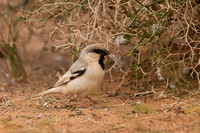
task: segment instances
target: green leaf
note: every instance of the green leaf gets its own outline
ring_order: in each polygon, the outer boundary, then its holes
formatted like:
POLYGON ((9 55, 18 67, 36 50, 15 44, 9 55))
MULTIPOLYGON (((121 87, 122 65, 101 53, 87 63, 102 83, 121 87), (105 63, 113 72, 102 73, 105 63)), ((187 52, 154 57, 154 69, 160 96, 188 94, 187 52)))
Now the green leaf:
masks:
POLYGON ((145 113, 143 114, 152 113, 156 113, 156 109, 153 107, 149 105, 145 104, 134 104, 133 106, 132 104, 133 110, 134 111, 138 113, 145 113))

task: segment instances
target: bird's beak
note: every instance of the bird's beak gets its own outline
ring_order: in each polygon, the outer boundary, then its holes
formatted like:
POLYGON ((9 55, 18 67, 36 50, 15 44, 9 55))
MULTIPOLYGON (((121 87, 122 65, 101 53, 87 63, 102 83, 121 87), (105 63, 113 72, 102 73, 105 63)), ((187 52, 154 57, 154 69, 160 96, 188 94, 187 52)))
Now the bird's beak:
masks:
POLYGON ((102 50, 104 51, 104 55, 109 55, 111 53, 106 49, 102 50))

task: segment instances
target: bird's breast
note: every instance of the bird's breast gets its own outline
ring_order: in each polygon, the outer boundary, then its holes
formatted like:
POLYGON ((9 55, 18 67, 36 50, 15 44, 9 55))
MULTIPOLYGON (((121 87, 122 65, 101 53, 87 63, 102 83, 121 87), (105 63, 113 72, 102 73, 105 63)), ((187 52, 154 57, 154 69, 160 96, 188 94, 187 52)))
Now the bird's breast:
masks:
POLYGON ((94 64, 89 65, 87 71, 86 70, 87 75, 91 77, 92 78, 100 78, 104 77, 105 72, 98 63, 94 63, 94 64))
POLYGON ((65 90, 65 94, 68 95, 76 95, 80 97, 85 97, 95 90, 98 89, 103 80, 105 72, 98 63, 90 64, 87 69, 83 75, 75 79, 74 79, 68 83, 65 90))

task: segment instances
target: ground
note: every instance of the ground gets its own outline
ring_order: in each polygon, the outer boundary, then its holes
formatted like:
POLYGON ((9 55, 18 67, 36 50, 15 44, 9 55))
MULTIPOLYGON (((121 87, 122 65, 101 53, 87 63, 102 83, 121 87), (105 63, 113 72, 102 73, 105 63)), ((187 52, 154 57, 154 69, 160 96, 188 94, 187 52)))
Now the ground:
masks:
MULTIPOLYGON (((18 81, 6 83, 0 85, 0 129, 1 133, 8 132, 31 133, 50 132, 54 133, 59 132, 135 132, 165 133, 172 132, 189 132, 194 133, 200 131, 200 115, 199 117, 200 108, 198 105, 200 99, 196 97, 176 98, 178 97, 161 97, 157 96, 157 98, 151 95, 143 95, 138 93, 138 89, 130 90, 130 85, 124 84, 118 94, 119 95, 113 95, 114 91, 117 87, 121 79, 120 74, 114 74, 115 80, 111 82, 108 74, 106 74, 105 79, 99 91, 90 96, 96 103, 94 104, 87 99, 83 99, 79 102, 74 99, 67 99, 66 97, 58 95, 51 95, 43 98, 44 102, 40 99, 31 100, 31 96, 45 90, 56 82, 58 73, 63 74, 69 66, 69 64, 62 63, 62 58, 55 53, 51 53, 51 57, 48 54, 44 55, 48 60, 44 58, 40 63, 35 63, 30 68, 26 81, 18 81), (56 59, 58 62, 54 63, 56 59), (133 95, 137 93, 139 95, 133 95)), ((157 89, 155 90, 160 96, 162 93, 162 89, 157 89)))

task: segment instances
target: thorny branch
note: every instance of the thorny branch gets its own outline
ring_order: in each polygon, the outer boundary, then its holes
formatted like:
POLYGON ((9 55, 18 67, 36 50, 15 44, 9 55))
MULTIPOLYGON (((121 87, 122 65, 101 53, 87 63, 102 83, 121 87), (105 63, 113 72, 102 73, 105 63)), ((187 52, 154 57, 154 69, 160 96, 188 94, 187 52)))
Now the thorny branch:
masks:
MULTIPOLYGON (((112 50, 113 54, 119 55, 119 57, 107 71, 110 75, 112 82, 113 80, 113 75, 111 71, 117 67, 120 67, 119 71, 124 74, 119 85, 119 89, 130 73, 137 80, 136 85, 137 86, 140 80, 149 77, 149 79, 154 78, 156 68, 167 71, 168 75, 164 75, 164 81, 167 82, 167 88, 170 83, 175 81, 180 85, 184 84, 186 76, 182 74, 185 69, 189 71, 189 76, 194 79, 194 75, 198 83, 200 90, 200 74, 199 76, 200 62, 199 48, 200 41, 199 8, 197 3, 193 0, 187 0, 179 2, 177 1, 166 1, 162 0, 152 1, 148 0, 144 1, 136 0, 123 1, 119 0, 115 1, 114 0, 108 1, 102 0, 98 1, 90 0, 86 1, 82 0, 75 3, 71 2, 62 2, 58 1, 54 3, 43 3, 42 6, 31 12, 21 10, 26 14, 22 19, 27 20, 35 14, 41 15, 48 11, 55 17, 47 17, 47 21, 53 19, 55 26, 51 34, 51 39, 54 44, 52 45, 58 48, 66 47, 65 48, 73 47, 76 48, 82 45, 88 45, 94 43, 102 43, 112 50), (129 46, 126 53, 119 54, 123 44, 129 46), (116 45, 116 38, 122 37, 125 41, 116 45), (122 58, 127 62, 124 66, 117 66, 122 58), (123 67, 128 66, 125 70, 123 67), (64 19, 57 19, 60 17, 64 19), (126 59, 129 55, 130 58, 126 59), (59 12, 57 11, 63 9, 59 12)), ((158 74, 162 75, 162 71, 158 74)))

